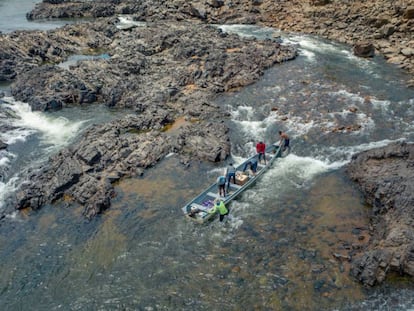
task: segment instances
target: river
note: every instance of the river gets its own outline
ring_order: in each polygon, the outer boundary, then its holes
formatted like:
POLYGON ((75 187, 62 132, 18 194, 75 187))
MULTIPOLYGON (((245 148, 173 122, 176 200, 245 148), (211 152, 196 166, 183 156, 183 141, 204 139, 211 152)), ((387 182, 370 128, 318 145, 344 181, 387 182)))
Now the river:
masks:
MULTIPOLYGON (((4 310, 414 310, 414 288, 412 280, 392 274, 381 287, 366 290, 350 277, 347 255, 364 247, 369 238, 369 211, 355 185, 345 177, 344 168, 354 153, 401 139, 413 140, 414 90, 406 88, 408 76, 377 57, 368 60, 353 57, 350 47, 309 36, 279 33, 275 29, 233 25, 221 26, 223 30, 260 38, 272 38, 280 36, 283 41, 299 45, 299 58, 268 69, 260 81, 237 92, 216 99, 230 115, 232 161, 238 163, 251 154, 257 141, 273 142, 278 139, 277 130, 285 130, 292 137, 292 150, 288 156, 275 162, 272 168, 251 188, 230 205, 231 213, 224 223, 215 221, 206 225, 195 225, 182 215, 181 207, 214 179, 223 166, 196 162, 186 169, 172 154, 141 177, 124 180, 117 185, 117 195, 111 208, 102 215, 89 222, 81 216, 82 207, 47 206, 39 211, 26 211, 10 214, 0 228, 0 306, 4 310)), ((14 191, 27 169, 76 139, 89 124, 108 120, 123 112, 107 110, 103 107, 74 108, 46 114, 30 112, 26 103, 20 103, 9 97, 0 109, 0 121, 9 130, 1 134, 0 138, 11 145, 0 157, 0 171, 4 173, 0 185, 0 200, 14 191)))

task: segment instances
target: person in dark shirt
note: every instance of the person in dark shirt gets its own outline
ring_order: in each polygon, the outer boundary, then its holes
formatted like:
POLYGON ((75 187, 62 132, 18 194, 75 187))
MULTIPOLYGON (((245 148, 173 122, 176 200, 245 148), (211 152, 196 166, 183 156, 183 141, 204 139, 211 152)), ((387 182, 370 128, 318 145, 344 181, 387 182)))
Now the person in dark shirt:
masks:
POLYGON ((225 187, 226 183, 226 177, 223 175, 222 175, 217 178, 218 194, 223 197, 227 196, 226 195, 226 191, 225 187))
POLYGON ((257 167, 258 163, 256 157, 251 158, 250 160, 246 162, 244 166, 243 171, 244 172, 246 171, 249 166, 253 173, 255 175, 257 171, 257 167))
POLYGON ((233 165, 233 163, 231 163, 227 166, 226 171, 226 178, 228 183, 230 184, 232 178, 233 178, 233 182, 234 184, 236 183, 236 179, 235 172, 236 174, 236 169, 233 165))

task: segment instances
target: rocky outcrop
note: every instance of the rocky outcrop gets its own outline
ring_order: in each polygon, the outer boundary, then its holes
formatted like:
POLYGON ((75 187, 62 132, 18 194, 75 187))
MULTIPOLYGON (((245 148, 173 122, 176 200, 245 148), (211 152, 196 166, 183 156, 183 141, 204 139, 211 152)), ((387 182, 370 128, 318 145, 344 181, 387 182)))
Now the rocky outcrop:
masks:
POLYGON ((365 1, 345 1, 303 0, 281 1, 264 0, 258 1, 245 0, 233 1, 218 1, 204 0, 192 1, 176 0, 167 2, 162 0, 142 1, 120 1, 100 0, 92 1, 44 1, 36 6, 34 10, 28 14, 29 18, 72 17, 84 16, 88 17, 109 16, 120 14, 133 14, 137 20, 152 21, 169 19, 182 20, 194 18, 211 23, 231 23, 262 24, 275 27, 287 31, 314 34, 353 46, 362 41, 368 42, 391 63, 414 74, 414 42, 412 36, 414 24, 413 7, 410 0, 389 1, 385 0, 365 1))
MULTIPOLYGON (((295 57, 295 49, 282 46, 276 42, 261 42, 254 40, 237 38, 237 36, 224 34, 217 28, 200 24, 194 25, 187 23, 150 23, 146 26, 126 31, 116 29, 116 18, 91 24, 82 24, 69 26, 46 35, 42 32, 22 33, 21 47, 15 58, 15 62, 22 65, 13 67, 16 75, 11 90, 15 98, 29 103, 36 110, 57 109, 70 104, 85 104, 95 102, 104 102, 109 106, 129 107, 143 110, 151 97, 151 103, 173 101, 187 94, 200 91, 207 94, 214 94, 239 88, 255 81, 262 75, 264 69, 284 60, 295 57), (63 56, 84 50, 91 51, 104 51, 112 56, 108 59, 96 59, 89 61, 82 61, 66 70, 50 63, 59 63, 63 56), (32 43, 42 41, 46 36, 49 49, 45 49, 43 54, 48 61, 45 66, 38 57, 39 53, 31 55, 30 67, 25 65, 27 56, 21 57, 32 43), (62 46, 60 56, 55 56, 50 50, 62 46)), ((5 45, 1 46, 8 59, 12 52, 13 41, 20 40, 20 36, 4 36, 5 45)))
MULTIPOLYGON (((384 0, 366 1, 296 0, 286 1, 256 0, 223 1, 219 0, 190 1, 180 0, 125 1, 111 0, 85 1, 45 0, 26 16, 30 19, 62 17, 96 17, 94 22, 67 26, 47 32, 17 32, 0 36, 0 81, 14 81, 12 92, 16 98, 30 103, 34 110, 59 109, 68 105, 80 105, 102 102, 109 106, 130 108, 134 113, 107 124, 93 126, 74 144, 62 150, 41 167, 32 171, 16 197, 16 208, 40 208, 45 204, 63 200, 83 205, 86 217, 92 217, 110 206, 111 198, 115 195, 113 183, 126 176, 138 175, 171 152, 179 154, 184 164, 188 164, 190 157, 212 161, 221 161, 229 155, 230 147, 227 128, 222 121, 226 114, 210 101, 216 94, 237 89, 256 81, 265 68, 296 56, 295 49, 270 41, 263 42, 225 34, 213 27, 202 24, 235 23, 260 24, 296 32, 314 34, 353 46, 355 54, 364 57, 382 54, 390 62, 409 72, 414 73, 414 42, 412 36, 414 24, 414 8, 409 0, 389 1, 384 0), (107 52, 111 58, 80 62, 66 69, 55 66, 73 54, 97 54, 107 52), (118 14, 131 14, 135 21, 146 22, 141 26, 116 27, 118 14), (167 128, 177 122, 181 125, 171 130, 167 128)), ((347 172, 359 185, 372 209, 372 240, 365 252, 353 258, 352 273, 356 279, 369 286, 382 282, 389 270, 414 276, 413 187, 414 145, 401 143, 355 155, 347 172)))
POLYGON ((359 281, 370 286, 382 282, 388 272, 393 271, 399 273, 403 273, 414 276, 414 144, 402 143, 393 143, 388 146, 367 151, 354 156, 347 169, 349 176, 358 183, 368 203, 372 208, 372 240, 365 252, 353 260, 353 267, 351 272, 359 281))
POLYGON ((146 115, 129 115, 123 118, 104 125, 95 126, 87 130, 81 141, 61 151, 50 159, 40 170, 35 170, 31 173, 28 181, 17 194, 17 203, 19 208, 29 207, 33 209, 41 208, 45 203, 52 203, 64 197, 66 201, 73 202, 84 206, 84 212, 87 217, 94 216, 110 206, 110 199, 115 195, 113 183, 126 176, 136 176, 141 174, 145 168, 155 165, 158 161, 171 152, 182 153, 191 152, 193 157, 212 161, 221 161, 230 153, 226 126, 222 122, 214 123, 199 123, 195 125, 191 122, 184 122, 181 127, 172 132, 159 130, 165 126, 168 112, 164 110, 162 118, 157 118, 150 112, 146 115))
POLYGON ((355 44, 353 48, 353 51, 356 56, 364 57, 365 58, 374 57, 375 53, 375 49, 373 44, 370 42, 359 42, 355 44))
POLYGON ((7 149, 8 145, 7 144, 0 140, 0 150, 5 149, 7 149))
POLYGON ((17 31, 10 34, 4 34, 0 35, 0 81, 14 81, 20 73, 26 72, 38 67, 46 65, 56 64, 66 59, 69 55, 76 54, 93 54, 100 47, 110 43, 112 25, 108 26, 104 23, 97 22, 86 25, 68 26, 46 32, 38 31, 27 32, 23 31, 17 31))
MULTIPOLYGON (((6 50, 12 45, 9 41, 17 41, 20 35, 23 39, 20 48, 24 55, 28 35, 35 43, 47 37, 49 47, 62 45, 62 55, 90 46, 93 40, 93 50, 105 51, 111 58, 81 61, 65 69, 53 63, 61 60, 47 49, 43 51, 48 60, 47 64, 37 61, 38 53, 32 53, 31 69, 17 70, 15 80, 11 87, 12 94, 17 99, 29 103, 34 110, 50 110, 72 105, 80 105, 102 102, 111 107, 128 108, 132 114, 106 124, 92 127, 74 144, 52 157, 40 168, 32 170, 27 181, 16 195, 15 206, 20 209, 27 208, 37 209, 48 203, 63 200, 84 206, 86 217, 92 217, 110 206, 111 198, 115 195, 113 184, 122 177, 140 175, 146 168, 154 165, 169 153, 176 152, 187 165, 190 158, 215 162, 224 160, 230 153, 228 130, 223 121, 226 115, 220 107, 211 102, 218 93, 235 90, 257 81, 267 67, 297 56, 294 47, 284 46, 275 41, 262 41, 225 34, 215 27, 199 23, 168 21, 148 23, 144 26, 123 30, 116 28, 116 17, 95 22, 68 26, 58 30, 59 36, 52 30, 49 35, 42 32, 22 33, 3 36, 6 50), (184 120, 179 127, 169 132, 169 126, 178 120, 184 120)), ((17 62, 24 63, 24 59, 16 57, 17 62)))
MULTIPOLYGON (((414 74, 414 58, 411 51, 414 47, 413 36, 414 19, 412 15, 412 2, 408 0, 392 1, 381 0, 369 1, 323 1, 299 1, 276 2, 267 1, 260 7, 261 21, 267 24, 285 30, 313 34, 353 46, 362 41, 370 43, 374 46, 378 55, 383 55, 387 61, 409 72, 414 74)), ((414 79, 409 83, 414 85, 414 79)))

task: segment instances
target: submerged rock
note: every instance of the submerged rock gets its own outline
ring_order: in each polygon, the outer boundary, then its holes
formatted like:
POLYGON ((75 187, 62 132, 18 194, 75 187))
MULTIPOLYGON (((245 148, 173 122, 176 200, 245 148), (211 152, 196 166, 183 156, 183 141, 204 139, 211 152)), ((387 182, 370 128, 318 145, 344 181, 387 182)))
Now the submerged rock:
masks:
POLYGON ((7 149, 8 146, 9 145, 0 140, 0 150, 5 149, 7 149))
POLYGON ((353 259, 351 274, 364 284, 372 286, 383 281, 387 273, 391 271, 408 274, 414 277, 414 144, 403 142, 391 144, 385 147, 374 149, 355 155, 347 168, 347 172, 352 179, 357 182, 363 192, 368 204, 372 206, 372 238, 365 252, 353 259))
POLYGON ((375 53, 375 49, 373 44, 370 42, 359 42, 355 44, 353 48, 354 55, 367 58, 370 57, 374 57, 375 53))

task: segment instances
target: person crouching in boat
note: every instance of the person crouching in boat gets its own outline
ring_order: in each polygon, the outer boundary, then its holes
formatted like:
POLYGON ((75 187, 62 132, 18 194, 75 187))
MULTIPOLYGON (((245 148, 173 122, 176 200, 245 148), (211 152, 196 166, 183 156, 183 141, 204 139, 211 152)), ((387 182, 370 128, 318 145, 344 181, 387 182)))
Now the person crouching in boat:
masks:
POLYGON ((208 211, 210 214, 214 214, 218 212, 220 215, 220 222, 222 222, 224 218, 225 215, 228 215, 229 212, 225 205, 223 201, 221 200, 216 199, 212 208, 208 211))
POLYGON ((258 162, 257 161, 256 157, 254 157, 247 161, 244 166, 243 171, 244 172, 246 171, 249 166, 251 171, 252 171, 253 175, 256 175, 258 162))

